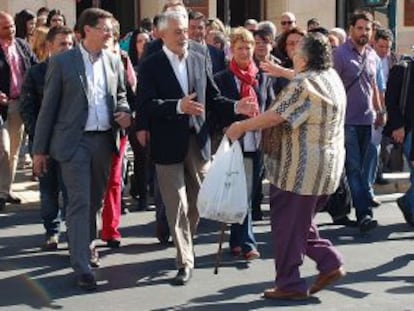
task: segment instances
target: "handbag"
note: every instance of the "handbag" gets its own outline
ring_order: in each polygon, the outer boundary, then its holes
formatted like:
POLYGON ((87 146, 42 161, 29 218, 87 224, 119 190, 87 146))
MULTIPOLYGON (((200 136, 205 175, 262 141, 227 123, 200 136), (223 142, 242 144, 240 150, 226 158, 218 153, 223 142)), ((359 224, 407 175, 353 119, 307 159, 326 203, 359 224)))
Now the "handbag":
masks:
POLYGON ((242 224, 246 216, 248 209, 247 187, 243 156, 240 144, 237 140, 231 144, 227 136, 224 136, 214 157, 210 167, 201 185, 197 200, 197 205, 200 217, 218 221, 225 223, 237 223, 242 224))

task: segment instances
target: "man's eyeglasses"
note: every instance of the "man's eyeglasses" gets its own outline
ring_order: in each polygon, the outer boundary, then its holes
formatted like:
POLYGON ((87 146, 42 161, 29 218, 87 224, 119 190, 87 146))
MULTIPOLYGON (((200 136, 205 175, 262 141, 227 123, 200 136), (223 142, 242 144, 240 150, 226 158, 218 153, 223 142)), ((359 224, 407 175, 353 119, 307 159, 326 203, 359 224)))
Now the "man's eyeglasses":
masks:
POLYGON ((255 44, 258 45, 263 45, 272 44, 274 43, 270 40, 265 40, 267 41, 255 41, 255 44))
POLYGON ((115 29, 105 26, 94 26, 93 28, 97 29, 105 33, 109 33, 113 34, 114 30, 115 29))
POLYGON ((292 25, 294 21, 281 21, 281 25, 292 25))

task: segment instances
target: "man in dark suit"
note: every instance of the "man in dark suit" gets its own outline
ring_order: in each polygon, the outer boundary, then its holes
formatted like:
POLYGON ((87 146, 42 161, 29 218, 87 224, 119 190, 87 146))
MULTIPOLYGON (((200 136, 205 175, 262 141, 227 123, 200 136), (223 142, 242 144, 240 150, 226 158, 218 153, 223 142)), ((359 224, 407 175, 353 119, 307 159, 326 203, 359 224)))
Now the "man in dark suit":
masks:
POLYGON ((33 64, 38 63, 36 58, 26 41, 15 37, 16 28, 13 18, 6 12, 0 10, 0 113, 5 123, 3 129, 2 142, 5 154, 0 160, 0 210, 5 208, 6 203, 20 203, 20 199, 10 190, 15 176, 20 146, 23 134, 23 123, 18 109, 20 93, 25 73, 33 64))
MULTIPOLYGON (((170 236, 164 203, 161 197, 156 176, 154 178, 154 200, 156 207, 156 235, 161 244, 167 244, 170 236)), ((144 147, 148 144, 149 138, 148 125, 142 121, 148 119, 142 116, 146 113, 141 110, 142 105, 137 105, 137 115, 141 122, 136 122, 137 137, 140 145, 144 147)), ((209 51, 206 45, 201 44, 193 40, 188 40, 188 49, 201 54, 205 58, 208 70, 212 73, 213 67, 209 51)), ((163 44, 162 38, 158 38, 147 43, 145 47, 144 54, 142 58, 144 60, 149 56, 161 50, 162 50, 163 44)), ((181 12, 187 16, 187 11, 182 1, 171 1, 165 5, 163 12, 181 12)), ((156 27, 158 28, 159 15, 157 19, 156 27)))
MULTIPOLYGON (((52 158, 48 158, 47 173, 39 178, 39 183, 41 215, 46 233, 46 237, 45 242, 42 246, 42 250, 57 250, 60 230, 59 203, 59 194, 62 190, 63 198, 63 209, 67 202, 67 195, 60 177, 60 171, 58 163, 52 158)), ((39 113, 43 96, 45 77, 49 59, 30 68, 26 75, 22 88, 20 110, 26 131, 29 137, 29 146, 32 145, 37 118, 39 113)), ((70 27, 62 26, 55 26, 50 29, 46 37, 46 44, 50 57, 71 49, 73 45, 74 35, 70 27)))
POLYGON ((202 45, 207 47, 210 58, 211 58, 213 74, 223 70, 226 68, 224 51, 221 50, 211 45, 206 44, 205 40, 206 34, 206 21, 205 17, 202 13, 195 11, 191 11, 189 14, 189 38, 194 41, 202 45))
POLYGON ((177 250, 176 265, 179 270, 172 282, 177 285, 184 285, 190 280, 194 263, 193 236, 196 230, 199 218, 196 206, 196 201, 200 184, 208 168, 211 155, 209 134, 205 116, 209 111, 222 114, 231 118, 235 113, 252 114, 257 111, 248 98, 242 99, 238 102, 230 100, 221 96, 207 67, 205 58, 200 54, 188 49, 188 16, 182 12, 165 12, 161 18, 159 25, 160 31, 164 45, 162 49, 149 57, 143 62, 139 73, 140 85, 138 92, 139 102, 142 106, 151 137, 151 154, 156 166, 156 171, 163 201, 166 207, 167 220, 177 250))
MULTIPOLYGON (((403 144, 404 154, 410 164, 410 150, 413 146, 412 143, 414 119, 414 88, 414 69, 412 56, 392 67, 389 74, 385 96, 385 101, 388 113, 388 121, 384 129, 384 135, 392 138, 394 142, 403 144)), ((397 199, 397 203, 406 221, 409 225, 414 226, 414 168, 412 164, 410 166, 410 187, 404 195, 397 199)))
POLYGON ((33 149, 35 174, 43 175, 47 170, 48 155, 58 161, 61 169, 63 182, 67 190, 68 198, 66 217, 71 263, 78 277, 78 285, 85 290, 92 290, 96 288, 96 280, 90 268, 99 266, 98 256, 94 243, 97 237, 96 222, 96 213, 101 208, 113 151, 119 151, 120 128, 127 128, 130 124, 130 112, 126 97, 123 66, 119 57, 104 49, 113 33, 112 14, 99 8, 91 8, 83 11, 78 21, 78 28, 83 39, 76 48, 52 57, 49 62, 45 82, 44 96, 36 126, 33 149))

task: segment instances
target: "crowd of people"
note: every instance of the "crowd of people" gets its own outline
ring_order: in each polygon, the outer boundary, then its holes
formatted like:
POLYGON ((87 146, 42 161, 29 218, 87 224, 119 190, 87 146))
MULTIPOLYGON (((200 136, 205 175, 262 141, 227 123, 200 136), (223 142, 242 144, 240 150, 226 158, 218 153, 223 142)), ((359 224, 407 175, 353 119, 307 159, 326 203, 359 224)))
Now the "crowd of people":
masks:
POLYGON ((329 241, 320 237, 314 218, 318 211, 329 211, 335 224, 356 227, 362 234, 374 230, 378 225, 372 210, 381 204, 376 198, 373 188, 374 182, 384 182, 381 174, 389 168, 387 153, 393 147, 402 146, 411 169, 411 188, 397 202, 407 223, 414 227, 414 181, 411 125, 414 115, 409 104, 413 93, 414 81, 411 59, 400 62, 391 49, 393 38, 391 31, 380 26, 367 11, 358 11, 352 14, 347 31, 337 27, 327 30, 316 17, 309 20, 306 29, 300 28, 293 12, 284 12, 280 18, 280 33, 274 22, 249 19, 243 25, 230 30, 217 18, 207 19, 202 13, 188 10, 181 0, 167 2, 162 12, 151 19, 142 19, 140 27, 121 38, 119 22, 108 12, 98 8, 90 8, 82 12, 73 29, 67 26, 63 11, 42 8, 35 14, 25 9, 13 16, 6 12, 0 12, 0 211, 8 204, 19 204, 21 200, 12 190, 21 145, 26 141, 33 161, 33 173, 39 182, 41 218, 45 229, 45 240, 40 247, 44 251, 53 251, 59 248, 62 221, 66 222, 70 259, 80 288, 93 291, 97 286, 93 270, 101 265, 96 245, 99 238, 112 248, 121 247, 120 218, 128 209, 122 198, 127 181, 138 210, 146 210, 152 195, 156 209, 155 236, 165 245, 171 237, 175 245, 177 273, 171 283, 184 286, 190 281, 194 268, 194 239, 199 221, 197 195, 214 153, 224 135, 241 143, 246 176, 249 210, 243 224, 231 224, 229 248, 232 255, 250 261, 261 257, 254 234, 253 221, 262 219, 262 182, 265 177, 270 181, 270 217, 276 274, 274 287, 265 291, 264 296, 270 299, 306 299, 345 275, 342 256, 329 241), (306 255, 316 262, 319 276, 309 289, 298 271, 306 255), (128 145, 133 150, 132 175, 125 155, 128 145), (350 219, 351 205, 356 209, 356 220, 350 219))

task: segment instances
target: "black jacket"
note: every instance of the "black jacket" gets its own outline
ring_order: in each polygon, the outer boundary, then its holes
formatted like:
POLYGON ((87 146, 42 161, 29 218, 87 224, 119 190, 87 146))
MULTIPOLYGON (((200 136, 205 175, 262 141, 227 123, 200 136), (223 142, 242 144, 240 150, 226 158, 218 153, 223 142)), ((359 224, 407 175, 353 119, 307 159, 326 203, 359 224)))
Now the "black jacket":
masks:
MULTIPOLYGON (((22 59, 23 65, 23 71, 25 72, 33 65, 37 63, 37 59, 35 55, 26 41, 20 38, 16 38, 16 45, 18 53, 22 59)), ((4 93, 9 97, 10 85, 10 68, 3 50, 0 45, 0 91, 4 93)), ((0 105, 0 114, 5 121, 7 117, 7 106, 0 105)))
POLYGON ((40 108, 43 97, 43 93, 46 73, 47 69, 48 61, 45 61, 34 66, 29 69, 26 74, 24 82, 22 87, 20 99, 20 111, 25 127, 25 129, 28 134, 30 139, 33 139, 34 136, 36 123, 40 108))
POLYGON ((391 68, 389 75, 385 97, 385 101, 388 114, 388 120, 384 130, 384 134, 390 137, 393 131, 399 128, 404 127, 407 132, 411 131, 414 122, 414 64, 411 64, 410 78, 404 112, 400 110, 400 101, 404 72, 404 65, 400 63, 391 68))
MULTIPOLYGON (((140 64, 138 68, 138 83, 137 90, 141 89, 140 80, 140 71, 141 65, 147 58, 156 53, 162 50, 163 45, 163 41, 160 39, 155 39, 155 40, 148 42, 145 46, 144 52, 141 58, 140 64)), ((135 106, 136 116, 134 127, 135 131, 148 130, 148 125, 147 123, 148 119, 145 115, 145 111, 143 108, 141 98, 138 92, 138 96, 136 96, 135 106)), ((193 40, 189 40, 188 46, 188 50, 194 51, 202 55, 205 59, 207 67, 208 72, 212 73, 212 63, 209 52, 206 46, 200 44, 193 40)))
POLYGON ((226 69, 225 56, 224 51, 221 50, 211 45, 207 45, 212 64, 212 68, 213 74, 214 74, 223 70, 226 69))
MULTIPOLYGON (((384 130, 384 135, 391 137, 393 131, 399 128, 404 127, 406 134, 412 132, 414 124, 414 66, 413 59, 395 65, 390 70, 385 97, 385 101, 388 113, 388 120, 384 130), (402 91, 404 80, 404 71, 409 69, 410 69, 409 76, 409 82, 407 92, 406 101, 403 105, 404 109, 401 109, 400 99, 402 95, 402 91), (408 62, 411 64, 407 67, 408 62)), ((412 162, 414 159, 414 134, 412 137, 410 154, 409 157, 412 162)))
MULTIPOLYGON (((167 57, 162 50, 145 59, 141 65, 139 73, 140 86, 137 91, 143 110, 140 120, 147 124, 151 137, 151 156, 156 164, 171 164, 183 162, 188 150, 190 133, 191 135, 189 116, 185 114, 179 114, 176 110, 178 101, 185 96, 183 92, 167 57)), ((198 66, 187 65, 187 69, 194 78, 195 88, 189 92, 197 91, 197 101, 205 104, 206 115, 210 113, 222 114, 231 119, 234 115, 234 101, 221 96, 211 73, 207 68, 206 59, 199 53, 189 50, 187 62, 198 66), (205 98, 201 97, 201 93, 205 93, 205 98)), ((196 134, 202 153, 210 147, 210 142, 207 123, 205 117, 200 131, 196 134)), ((191 82, 189 78, 189 87, 191 82)))

